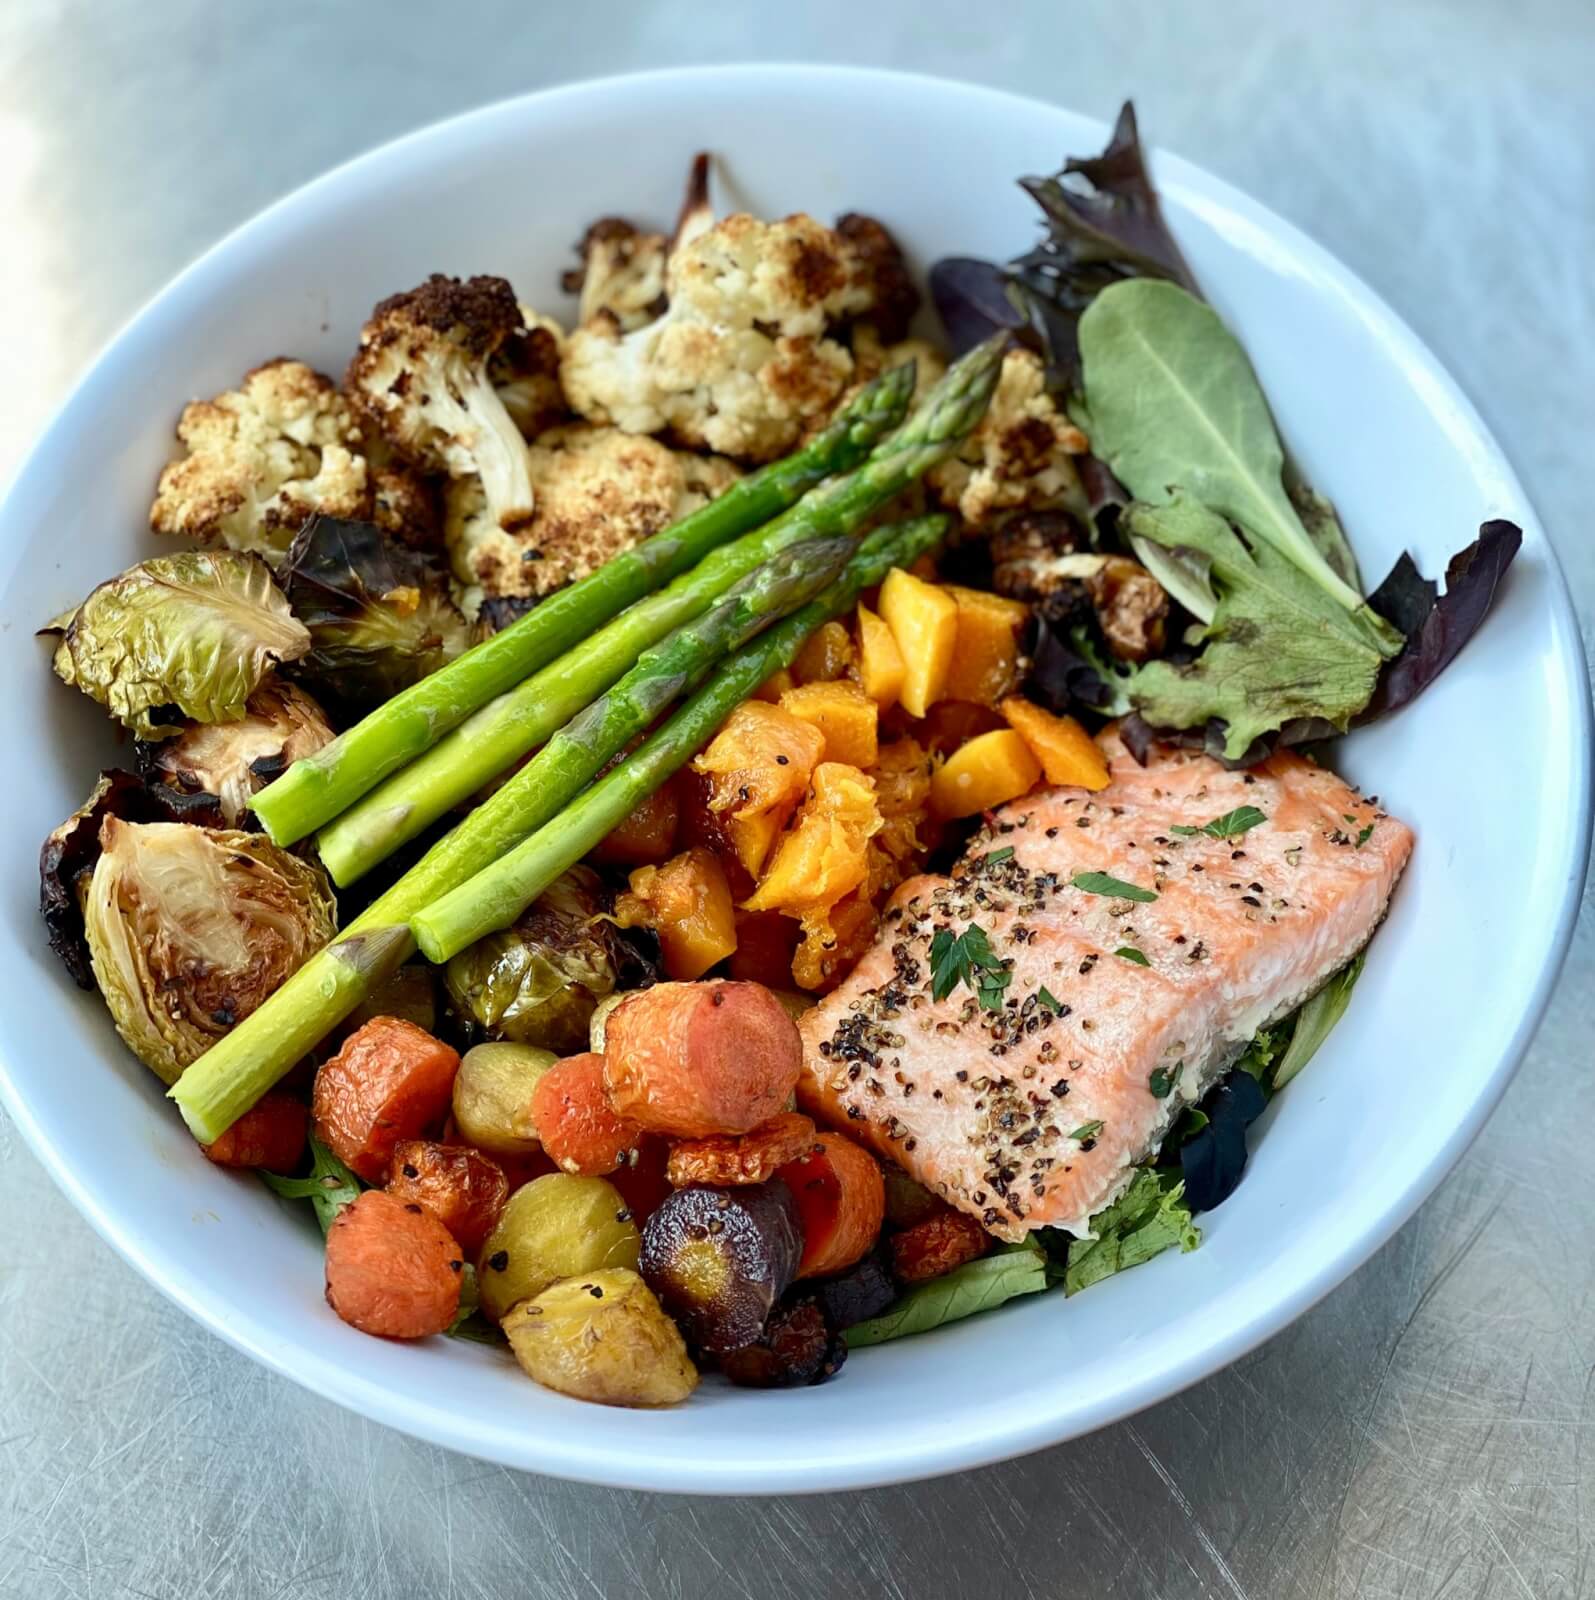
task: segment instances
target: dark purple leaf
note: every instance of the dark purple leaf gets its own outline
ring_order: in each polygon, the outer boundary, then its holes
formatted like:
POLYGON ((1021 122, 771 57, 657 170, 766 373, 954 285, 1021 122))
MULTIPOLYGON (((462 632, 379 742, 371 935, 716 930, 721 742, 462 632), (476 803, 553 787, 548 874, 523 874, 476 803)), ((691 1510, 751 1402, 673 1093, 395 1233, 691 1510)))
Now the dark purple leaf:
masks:
POLYGON ((1247 1131, 1268 1104, 1265 1091, 1251 1074, 1237 1067, 1202 1101, 1201 1109, 1209 1120, 1204 1128, 1180 1147, 1179 1158, 1185 1185, 1184 1200, 1193 1212, 1212 1210, 1235 1191, 1247 1164, 1247 1131))
POLYGON ((1022 328, 1025 320, 1007 295, 1007 272, 994 263, 972 258, 952 257, 934 263, 929 273, 930 293, 948 337, 953 356, 961 356, 999 330, 1022 328))
POLYGON ((1383 670, 1372 701, 1358 721, 1365 721, 1405 706, 1442 673, 1480 626, 1494 601, 1499 585, 1521 545, 1521 529, 1509 521, 1493 520, 1481 525, 1478 539, 1453 557, 1447 567, 1445 593, 1437 596, 1435 583, 1423 578, 1410 558, 1404 554, 1370 599, 1371 606, 1401 628, 1408 638, 1404 650, 1383 670))
POLYGON ((1025 688, 1048 710, 1061 714, 1081 705, 1094 709, 1107 707, 1112 697, 1111 690, 1093 664, 1074 647, 1064 632, 1042 623, 1039 627, 1032 655, 1032 664, 1025 688))

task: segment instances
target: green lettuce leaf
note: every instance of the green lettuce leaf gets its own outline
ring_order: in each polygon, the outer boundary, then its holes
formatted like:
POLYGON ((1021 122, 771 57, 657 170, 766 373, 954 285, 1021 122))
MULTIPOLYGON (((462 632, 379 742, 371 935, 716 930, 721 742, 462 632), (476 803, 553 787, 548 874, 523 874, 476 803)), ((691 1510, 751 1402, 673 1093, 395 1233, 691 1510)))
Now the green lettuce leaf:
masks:
POLYGON ((1165 505, 1134 504, 1121 513, 1121 525, 1137 536, 1167 547, 1197 550, 1209 558, 1220 600, 1211 622, 1200 634, 1203 649, 1191 662, 1152 661, 1137 671, 1129 691, 1141 715, 1154 726, 1180 729, 1201 727, 1214 717, 1226 723, 1224 755, 1237 760, 1257 738, 1296 718, 1321 718, 1342 731, 1371 698, 1385 657, 1362 621, 1296 565, 1260 539, 1249 548, 1222 517, 1181 491, 1165 505))
POLYGON ((889 1311, 846 1329, 845 1338, 850 1350, 918 1334, 993 1308, 1019 1296, 1048 1288, 1047 1258, 1040 1245, 1032 1240, 1009 1246, 906 1291, 889 1311))
POLYGON ((285 1177, 262 1170, 259 1175, 267 1187, 284 1199, 310 1199, 323 1234, 327 1233, 342 1208, 356 1200, 364 1187, 358 1176, 312 1134, 308 1141, 312 1159, 312 1169, 309 1176, 301 1178, 285 1177))
POLYGON ((1289 1044, 1274 1071, 1272 1088, 1277 1091, 1299 1073, 1321 1046, 1348 1006, 1353 988, 1364 966, 1365 950, 1333 976, 1317 993, 1299 1008, 1289 1044))
POLYGON ((1185 1253, 1196 1248, 1201 1236, 1183 1199, 1184 1183, 1170 1174, 1142 1168, 1121 1197, 1091 1220, 1095 1238, 1068 1241, 1063 1279, 1065 1294, 1070 1296, 1118 1272, 1140 1264, 1176 1245, 1185 1253))

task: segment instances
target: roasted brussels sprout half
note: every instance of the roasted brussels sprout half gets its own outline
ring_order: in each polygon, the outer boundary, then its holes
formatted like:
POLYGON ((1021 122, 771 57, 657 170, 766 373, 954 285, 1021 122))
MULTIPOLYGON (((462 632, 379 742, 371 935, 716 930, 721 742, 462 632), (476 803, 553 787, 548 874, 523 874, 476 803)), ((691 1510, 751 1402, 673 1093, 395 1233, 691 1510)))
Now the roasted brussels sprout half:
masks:
POLYGON ((685 1399, 696 1388, 698 1377, 680 1333, 636 1272, 622 1267, 581 1273, 547 1288, 534 1299, 516 1305, 504 1318, 502 1328, 521 1367, 538 1383, 572 1397, 612 1405, 643 1407, 669 1405, 685 1399))
POLYGON ((548 1174, 516 1189, 482 1247, 478 1265, 480 1308, 490 1317, 500 1321, 512 1306, 535 1296, 557 1280, 614 1267, 637 1268, 640 1234, 619 1192, 603 1178, 548 1174))
POLYGON ((227 826, 242 826, 252 820, 247 808, 250 797, 300 759, 319 750, 334 737, 322 709, 307 693, 279 677, 265 680, 248 701, 242 719, 221 723, 192 723, 174 738, 138 747, 140 767, 146 777, 182 795, 214 796, 227 826))
POLYGON ((347 1037, 375 1017, 394 1017, 412 1024, 430 1034, 436 1035, 439 1009, 434 969, 423 960, 416 960, 401 967, 386 978, 345 1018, 338 1031, 341 1037, 347 1037))
POLYGON ((791 1387, 821 1383, 839 1371, 846 1358, 847 1348, 844 1340, 829 1324, 821 1305, 812 1297, 806 1296, 779 1306, 772 1313, 761 1336, 754 1342, 719 1357, 720 1370, 734 1385, 761 1388, 791 1387))
POLYGON ((532 1112, 532 1097, 538 1081, 559 1059, 551 1051, 513 1043, 484 1043, 466 1051, 454 1081, 452 1107, 456 1127, 466 1140, 492 1153, 509 1157, 527 1157, 541 1149, 532 1112))
POLYGON ((101 826, 101 852, 85 897, 84 918, 93 971, 121 1036, 138 1057, 169 1085, 215 1041, 256 1008, 336 931, 334 901, 321 871, 272 844, 264 835, 176 823, 133 824, 110 816, 101 826))
POLYGON ((282 566, 282 577, 290 604, 309 632, 310 646, 295 667, 296 674, 342 717, 353 720, 450 661, 469 645, 469 626, 450 597, 442 574, 413 551, 390 542, 370 523, 317 516, 298 533, 282 566))
POLYGON ((184 719, 207 723, 238 720, 264 677, 276 665, 297 660, 311 648, 311 635, 293 613, 265 563, 256 556, 227 551, 195 551, 150 559, 99 585, 69 616, 58 618, 44 631, 63 630, 53 663, 58 675, 104 705, 141 739, 152 740, 183 732, 184 719))
POLYGON ((802 1245, 794 1204, 784 1182, 775 1180, 763 1185, 724 1189, 701 1187, 678 1190, 654 1212, 643 1229, 641 1274, 696 1347, 719 1354, 741 1348, 759 1339, 773 1306, 795 1278, 802 1245))
POLYGON ((40 853, 40 913, 46 925, 49 942, 80 988, 94 988, 84 927, 82 904, 93 868, 101 853, 100 837, 103 820, 113 816, 129 822, 190 821, 206 826, 222 827, 224 819, 214 796, 190 796, 149 784, 138 775, 121 769, 102 771, 88 800, 46 838, 40 853))
POLYGON ((444 970, 448 991, 463 1017, 494 1039, 536 1045, 565 1056, 586 1048, 590 1019, 596 1005, 618 987, 619 940, 611 924, 601 918, 604 910, 600 880, 588 869, 577 867, 559 877, 512 928, 486 937, 451 959, 444 970))

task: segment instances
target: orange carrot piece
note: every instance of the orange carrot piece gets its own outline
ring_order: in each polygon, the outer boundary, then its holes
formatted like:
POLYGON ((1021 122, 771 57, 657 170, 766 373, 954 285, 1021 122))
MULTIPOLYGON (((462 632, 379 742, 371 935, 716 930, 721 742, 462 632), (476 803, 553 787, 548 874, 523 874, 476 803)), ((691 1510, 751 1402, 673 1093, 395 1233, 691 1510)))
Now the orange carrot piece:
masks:
POLYGON ((410 1139, 395 1146, 388 1173, 387 1192, 402 1202, 418 1202, 435 1214, 468 1254, 473 1256, 497 1221, 511 1190, 504 1169, 492 1158, 470 1146, 410 1139))
POLYGON ((452 1087, 461 1059, 453 1049, 412 1023, 385 1015, 364 1023, 318 1071, 311 1100, 316 1136, 369 1184, 383 1182, 396 1143, 417 1137, 443 1121, 449 1111, 452 1087))
POLYGON ((802 1044, 793 1021, 770 991, 755 983, 713 982, 659 984, 628 997, 606 1020, 604 1069, 610 1100, 618 1112, 648 1130, 684 1139, 747 1132, 785 1108, 794 1090, 802 1060, 802 1044))
POLYGON ((816 1152, 783 1168, 779 1175, 793 1193, 805 1242, 797 1276, 804 1278, 835 1273, 854 1264, 874 1246, 883 1225, 885 1202, 884 1183, 880 1167, 870 1154, 837 1132, 820 1132, 816 1152))
POLYGON ((532 1097, 532 1118, 545 1152, 566 1172, 589 1176, 604 1176, 614 1172, 641 1135, 641 1127, 617 1113, 611 1104, 604 1082, 604 1057, 586 1052, 557 1063, 539 1079, 532 1097))
POLYGON ((405 1203, 381 1190, 368 1190, 341 1211, 328 1232, 326 1243, 326 1300, 340 1318, 363 1332, 387 1338, 414 1339, 445 1331, 457 1314, 465 1253, 439 1219, 418 1202, 405 1203))
POLYGON ((207 1158, 218 1165, 240 1168, 260 1168, 289 1175, 299 1163, 306 1147, 308 1112, 303 1102, 288 1094, 270 1091, 216 1140, 200 1147, 207 1158))
POLYGON ((945 1206, 935 1214, 892 1236, 891 1242, 894 1275, 904 1283, 919 1283, 941 1276, 985 1254, 992 1244, 992 1238, 975 1218, 945 1206))
POLYGON ((774 1176, 780 1168, 809 1154, 817 1145, 815 1123, 799 1113, 783 1112, 747 1133, 739 1136, 719 1135, 679 1142, 670 1151, 667 1172, 670 1183, 678 1188, 696 1184, 718 1187, 759 1184, 774 1176))

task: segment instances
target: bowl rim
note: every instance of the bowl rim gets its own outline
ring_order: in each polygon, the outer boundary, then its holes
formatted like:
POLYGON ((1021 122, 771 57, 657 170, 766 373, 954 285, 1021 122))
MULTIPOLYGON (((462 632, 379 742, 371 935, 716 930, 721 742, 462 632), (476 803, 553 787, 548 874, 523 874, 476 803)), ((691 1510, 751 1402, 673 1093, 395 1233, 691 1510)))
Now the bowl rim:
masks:
MULTIPOLYGON (((1020 1456, 1121 1420, 1230 1365, 1302 1315, 1387 1243, 1452 1169, 1497 1105, 1540 1025, 1570 946, 1590 857, 1592 708, 1577 616, 1556 551, 1509 458, 1464 390, 1436 355, 1366 282, 1302 229, 1192 161, 1152 148, 1160 180, 1258 227, 1352 306, 1409 380, 1422 376, 1491 458, 1498 480, 1542 546, 1561 647, 1557 659, 1574 710, 1572 817, 1560 863, 1565 888, 1553 918, 1547 919, 1543 962, 1507 1044, 1471 1107, 1428 1162, 1412 1172, 1380 1219, 1279 1291, 1258 1297, 1257 1308, 1226 1335, 1062 1418, 1044 1405, 1004 1426, 938 1443, 935 1449, 891 1444, 844 1461, 735 1463, 733 1471, 693 1456, 664 1462, 582 1444, 579 1430, 526 1438, 518 1460, 508 1461, 446 1408, 417 1395, 398 1397, 336 1361, 285 1343, 254 1316, 228 1315, 171 1248, 154 1240, 90 1193, 32 1115, 4 1060, 0 1057, 0 1102, 41 1164, 104 1241, 196 1321, 263 1365, 323 1397, 436 1446, 581 1482, 659 1492, 724 1494, 824 1492, 918 1480, 1020 1456)), ((695 84, 735 79, 817 83, 839 79, 963 98, 968 105, 1022 107, 1069 115, 1107 132, 1106 123, 1039 98, 931 74, 807 62, 737 62, 592 77, 493 100, 374 145, 278 197, 221 237, 145 302, 88 362, 6 483, 0 502, 2 526, 20 489, 116 354, 181 309, 191 284, 216 268, 239 241, 364 170, 403 158, 407 150, 529 102, 551 103, 643 85, 689 92, 695 84)))

